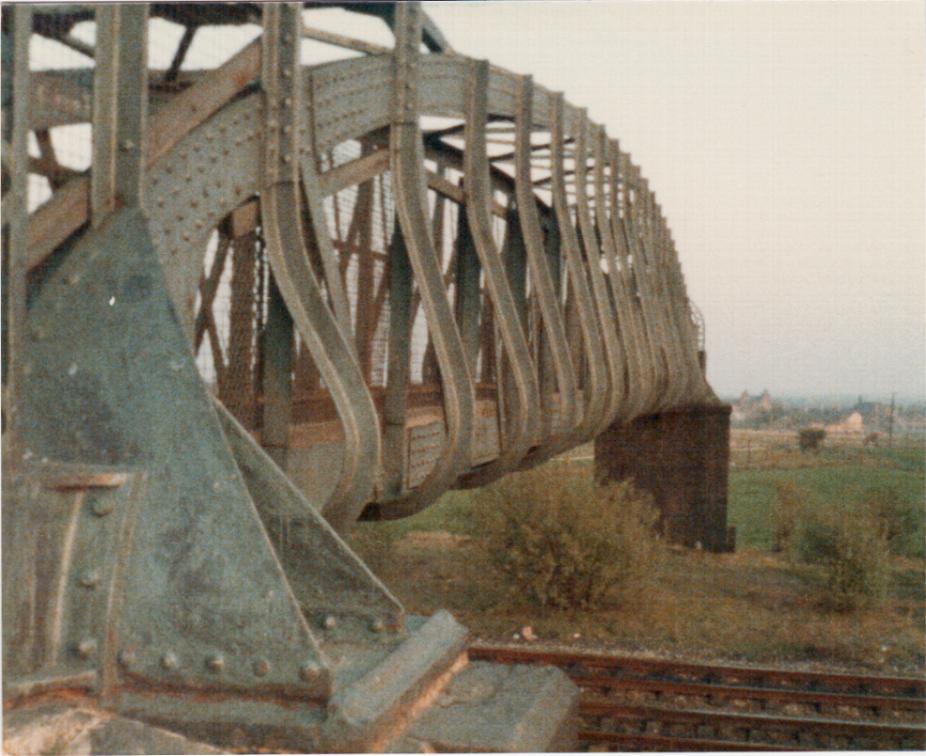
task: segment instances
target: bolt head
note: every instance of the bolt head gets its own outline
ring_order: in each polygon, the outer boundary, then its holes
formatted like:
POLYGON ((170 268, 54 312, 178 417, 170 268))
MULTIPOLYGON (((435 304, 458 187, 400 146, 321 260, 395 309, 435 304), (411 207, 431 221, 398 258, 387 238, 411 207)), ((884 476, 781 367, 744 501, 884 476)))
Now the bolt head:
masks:
POLYGON ((206 664, 209 669, 214 672, 221 672, 225 666, 225 660, 221 654, 217 654, 207 657, 206 664))
POLYGON ((302 680, 306 682, 311 682, 316 680, 320 676, 322 669, 316 662, 306 662, 300 666, 299 675, 302 680))
POLYGON ((257 677, 264 677, 269 673, 270 667, 268 660, 264 659, 259 659, 254 661, 252 666, 253 672, 257 677))
POLYGON ((173 652, 169 651, 162 655, 161 660, 161 666, 167 670, 173 670, 177 669, 179 665, 179 661, 176 655, 173 652))
POLYGON ((370 629, 375 633, 382 633, 385 629, 385 623, 380 619, 376 619, 370 624, 370 629))
POLYGON ((99 584, 101 578, 99 570, 95 569, 91 569, 84 573, 80 578, 80 584, 86 588, 92 588, 99 584))
POLYGON ((118 655, 118 660, 121 665, 125 667, 131 666, 136 661, 136 655, 134 651, 130 649, 122 649, 118 655))
POLYGON ((91 638, 82 640, 77 645, 76 650, 79 657, 83 659, 90 659, 96 654, 97 648, 97 641, 91 638))
POLYGON ((95 515, 102 517, 109 515, 114 510, 115 504, 111 498, 96 500, 91 507, 95 515))
POLYGON ((337 620, 333 615, 329 615, 324 618, 323 627, 328 630, 332 630, 336 628, 337 624, 337 620))
POLYGON ((131 140, 123 140, 120 144, 121 149, 124 151, 129 151, 135 148, 135 143, 131 140))

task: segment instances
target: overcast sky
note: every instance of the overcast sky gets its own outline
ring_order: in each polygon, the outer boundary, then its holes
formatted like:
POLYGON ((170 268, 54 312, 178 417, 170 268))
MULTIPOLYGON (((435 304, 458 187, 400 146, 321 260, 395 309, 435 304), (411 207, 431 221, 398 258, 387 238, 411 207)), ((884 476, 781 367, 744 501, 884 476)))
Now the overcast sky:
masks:
POLYGON ((426 3, 427 9, 458 52, 490 60, 564 93, 617 137, 650 179, 673 229, 692 297, 706 318, 709 378, 719 394, 769 389, 774 394, 904 394, 923 397, 926 366, 924 140, 924 8, 922 2, 542 2, 426 3))

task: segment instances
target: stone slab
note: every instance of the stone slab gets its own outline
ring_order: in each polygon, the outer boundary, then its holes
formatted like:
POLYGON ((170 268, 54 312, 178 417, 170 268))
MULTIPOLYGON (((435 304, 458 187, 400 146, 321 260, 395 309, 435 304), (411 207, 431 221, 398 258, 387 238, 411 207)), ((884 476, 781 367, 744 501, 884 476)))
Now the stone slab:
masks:
POLYGON ((222 752, 207 744, 191 740, 172 732, 91 708, 60 703, 47 704, 9 711, 4 714, 4 754, 17 755, 44 753, 77 754, 216 754, 222 752))
POLYGON ((526 752, 569 751, 575 748, 579 690, 560 669, 530 665, 505 665, 475 661, 462 670, 437 697, 432 706, 410 725, 402 739, 392 745, 392 749, 449 752, 526 752))

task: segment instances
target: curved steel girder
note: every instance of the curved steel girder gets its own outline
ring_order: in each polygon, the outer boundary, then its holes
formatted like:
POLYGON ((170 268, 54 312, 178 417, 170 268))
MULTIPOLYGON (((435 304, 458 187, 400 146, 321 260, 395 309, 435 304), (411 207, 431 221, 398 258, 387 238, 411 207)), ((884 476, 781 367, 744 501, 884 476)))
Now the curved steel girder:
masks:
POLYGON ((665 382, 665 374, 659 341, 650 302, 645 258, 640 240, 637 220, 638 208, 632 197, 635 189, 629 156, 622 153, 622 177, 624 185, 622 216, 628 250, 632 263, 630 269, 633 285, 637 293, 638 311, 644 327, 645 336, 651 358, 653 380, 643 410, 644 414, 654 412, 661 408, 665 382))
POLYGON ((634 255, 636 280, 640 296, 641 309, 646 325, 654 360, 655 389, 649 411, 657 411, 666 407, 671 388, 671 378, 668 368, 668 346, 663 326, 663 313, 659 305, 655 300, 654 267, 650 248, 645 239, 645 207, 643 199, 642 188, 632 167, 629 176, 633 190, 629 216, 631 236, 634 242, 634 255))
POLYGON ((556 94, 551 104, 551 139, 552 175, 551 188, 555 213, 559 227, 568 275, 577 306, 587 372, 587 380, 581 420, 576 427, 571 440, 580 443, 592 437, 598 426, 608 398, 608 384, 602 336, 598 315, 589 289, 585 265, 582 259, 577 234, 572 222, 566 191, 563 163, 564 151, 564 102, 562 94, 556 94))
POLYGON ((417 283, 440 370, 443 391, 446 433, 444 445, 434 465, 422 483, 402 498, 382 508, 381 517, 387 519, 408 516, 424 508, 451 486, 469 465, 475 414, 475 392, 458 329, 446 295, 441 268, 429 232, 429 216, 424 172, 422 139, 418 121, 417 85, 421 34, 421 8, 415 3, 400 3, 395 6, 395 102, 390 137, 390 161, 394 182, 396 212, 415 279, 417 283))
POLYGON ((628 300, 624 292, 619 272, 614 240, 612 235, 608 212, 610 205, 610 195, 605 179, 607 133, 602 125, 595 130, 593 148, 594 170, 593 176, 595 191, 595 220, 608 271, 606 283, 611 290, 611 297, 615 311, 614 328, 618 334, 622 357, 622 373, 623 391, 612 421, 627 420, 633 403, 633 394, 639 389, 632 366, 638 363, 639 357, 635 349, 635 341, 627 311, 628 300))
POLYGON ((654 327, 654 331, 661 356, 660 365, 662 373, 662 389, 658 409, 666 409, 676 404, 676 397, 680 395, 680 382, 674 379, 673 371, 676 366, 681 367, 676 358, 676 344, 669 331, 667 303, 660 299, 658 280, 658 264, 650 235, 648 201, 648 187, 639 174, 638 169, 634 167, 633 174, 637 190, 635 196, 638 213, 639 249, 644 265, 644 279, 646 298, 654 327))
MULTIPOLYGON (((266 101, 265 162, 264 189, 261 199, 264 230, 270 263, 276 282, 301 338, 310 352, 331 394, 344 430, 343 460, 338 482, 330 498, 322 506, 322 513, 336 529, 343 530, 354 522, 372 496, 380 454, 380 436, 378 416, 351 346, 351 339, 343 331, 329 309, 321 287, 314 274, 304 243, 298 180, 299 129, 297 104, 302 90, 299 60, 299 30, 301 21, 298 5, 265 5, 262 80, 266 101)), ((316 227, 312 230, 318 235, 327 231, 316 227)))
POLYGON ((462 486, 482 486, 516 468, 529 449, 535 437, 540 417, 537 380, 526 338, 526 328, 520 317, 509 282, 493 237, 489 208, 491 195, 486 136, 487 114, 487 96, 489 67, 487 61, 472 61, 470 65, 469 93, 466 116, 464 165, 466 210, 474 243, 484 274, 485 284, 507 360, 500 376, 500 394, 504 397, 505 421, 500 452, 498 457, 462 477, 462 486))
POLYGON ((531 136, 533 121, 533 83, 530 75, 519 78, 518 98, 515 125, 515 189, 520 225, 524 238, 534 295, 537 299, 542 319, 543 337, 539 352, 540 356, 539 372, 540 376, 542 411, 549 424, 545 429, 545 435, 538 447, 530 451, 522 465, 536 465, 568 448, 568 440, 576 425, 577 412, 576 405, 577 382, 568 344, 563 316, 544 244, 544 239, 531 177, 531 136), (544 391, 544 386, 554 383, 560 398, 558 423, 554 418, 554 409, 551 392, 544 391), (548 382, 542 373, 545 369, 544 354, 548 350, 553 368, 553 381, 548 382))
POLYGON ((672 368, 668 372, 668 382, 666 402, 674 405, 686 394, 693 377, 686 357, 682 334, 678 328, 679 324, 676 319, 675 299, 666 279, 666 265, 662 254, 663 250, 656 235, 654 202, 653 196, 648 187, 648 183, 644 179, 644 239, 653 267, 653 280, 655 299, 662 314, 662 324, 667 343, 668 363, 672 368))
POLYGON ((586 110, 582 109, 576 127, 575 160, 575 185, 577 212, 587 263, 587 267, 601 325, 605 348, 609 378, 607 396, 604 411, 599 415, 595 431, 596 436, 612 423, 620 407, 624 395, 623 358, 615 327, 615 315, 601 268, 601 258, 595 226, 592 220, 587 191, 588 122, 586 110))
POLYGON ((664 268, 665 288, 672 300, 675 325, 686 359, 688 383, 683 395, 685 399, 696 400, 712 398, 713 393, 707 385, 698 354, 698 337, 690 313, 689 302, 680 268, 674 254, 674 249, 671 245, 667 226, 659 204, 654 200, 654 216, 660 253, 664 268))
POLYGON ((619 170, 619 148, 615 139, 607 142, 607 157, 611 175, 607 183, 609 218, 605 224, 610 232, 610 241, 617 267, 613 270, 612 283, 619 291, 619 325, 625 341, 625 353, 627 357, 627 402, 624 412, 624 419, 628 420, 638 415, 645 405, 646 393, 653 384, 653 368, 642 321, 635 303, 635 294, 631 287, 625 233, 619 210, 618 194, 619 170))

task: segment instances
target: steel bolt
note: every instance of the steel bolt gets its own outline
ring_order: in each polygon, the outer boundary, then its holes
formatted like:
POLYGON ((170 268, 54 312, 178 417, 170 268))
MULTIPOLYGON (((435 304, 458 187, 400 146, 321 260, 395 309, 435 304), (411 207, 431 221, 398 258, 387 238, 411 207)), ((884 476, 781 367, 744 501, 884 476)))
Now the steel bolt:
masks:
POLYGON ((300 678, 306 682, 311 682, 317 679, 321 673, 321 667, 317 664, 313 662, 307 662, 302 664, 299 671, 300 678))
POLYGON ((224 657, 218 653, 207 658, 206 663, 208 668, 214 672, 220 672, 224 669, 225 663, 224 657))
POLYGON ((382 633, 385 629, 385 623, 380 619, 375 619, 371 624, 370 629, 375 633, 382 633))
POLYGON ((122 649, 118 655, 118 660, 121 665, 125 667, 131 666, 136 661, 136 655, 134 651, 129 649, 122 649))
POLYGON ((100 581, 100 572, 96 569, 91 569, 83 574, 80 579, 80 583, 83 587, 92 588, 96 586, 100 581))
POLYGON ((324 628, 328 630, 332 630, 336 628, 337 624, 336 618, 332 615, 329 615, 324 618, 323 624, 324 628))
POLYGON ((93 503, 92 508, 95 515, 99 517, 103 517, 110 514, 114 509, 115 505, 113 499, 99 499, 93 503))
POLYGON ((252 668, 256 677, 263 677, 268 674, 270 667, 269 662, 265 659, 258 659, 253 664, 252 668))
POLYGON ((172 652, 169 651, 161 656, 161 664, 164 669, 171 670, 175 670, 179 665, 179 661, 176 655, 172 652))
POLYGON ((80 641, 76 647, 77 653, 82 659, 89 659, 95 655, 97 648, 97 643, 95 639, 85 639, 80 641))

